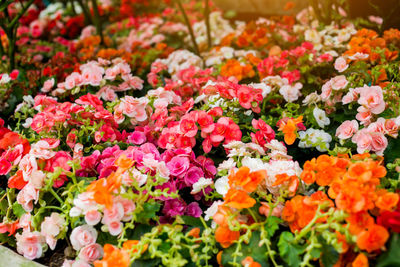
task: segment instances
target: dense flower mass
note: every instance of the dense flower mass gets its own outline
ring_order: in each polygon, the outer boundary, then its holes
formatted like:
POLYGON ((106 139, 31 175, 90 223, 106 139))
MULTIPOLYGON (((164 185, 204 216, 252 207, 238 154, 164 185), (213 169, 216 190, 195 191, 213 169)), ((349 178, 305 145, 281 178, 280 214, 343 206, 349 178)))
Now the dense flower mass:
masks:
MULTIPOLYGON (((386 28, 388 18, 350 19, 338 1, 325 1, 333 8, 318 3, 300 10, 295 14, 241 21, 208 1, 165 0, 61 1, 7 1, 0 7, 0 67, 0 241, 28 259, 64 267, 193 266, 314 266, 335 267, 400 266, 398 253, 400 228, 400 60, 400 30, 386 28)), ((296 5, 288 1, 282 8, 289 13, 296 5)))

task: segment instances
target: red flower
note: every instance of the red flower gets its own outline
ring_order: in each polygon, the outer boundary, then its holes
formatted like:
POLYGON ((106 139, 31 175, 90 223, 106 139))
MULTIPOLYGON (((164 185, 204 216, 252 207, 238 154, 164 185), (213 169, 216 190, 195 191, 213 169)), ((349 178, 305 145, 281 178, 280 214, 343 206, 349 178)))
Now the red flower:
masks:
POLYGON ((400 233, 400 211, 392 211, 394 212, 388 211, 383 211, 377 219, 377 223, 380 225, 384 226, 385 228, 389 229, 389 228, 395 232, 400 233))

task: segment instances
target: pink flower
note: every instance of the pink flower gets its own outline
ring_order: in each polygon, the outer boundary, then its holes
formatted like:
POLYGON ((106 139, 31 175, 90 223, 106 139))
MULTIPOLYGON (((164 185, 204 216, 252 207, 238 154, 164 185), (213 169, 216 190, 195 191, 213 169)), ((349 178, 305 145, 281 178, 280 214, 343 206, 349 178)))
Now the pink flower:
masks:
POLYGON ((71 243, 73 247, 76 251, 78 251, 82 248, 88 245, 94 244, 96 242, 97 236, 98 234, 96 229, 91 226, 87 225, 83 225, 77 227, 73 229, 70 237, 71 243))
POLYGON ((65 222, 64 218, 60 216, 60 214, 52 212, 51 216, 45 217, 45 218, 41 225, 41 234, 45 237, 50 249, 54 250, 56 245, 57 241, 55 238, 61 231, 65 222))
POLYGON ((267 124, 264 120, 261 119, 257 120, 253 119, 252 121, 252 125, 254 129, 259 130, 261 130, 262 135, 266 138, 267 142, 275 138, 275 133, 271 126, 267 124))
POLYGON ((102 246, 96 243, 85 246, 81 249, 78 255, 78 258, 90 263, 92 263, 96 260, 102 258, 104 253, 102 246))
POLYGON ((0 158, 0 175, 5 175, 9 173, 10 172, 12 168, 12 164, 7 160, 3 158, 0 158))
POLYGON ((27 212, 31 212, 33 209, 33 201, 37 202, 39 198, 39 191, 30 183, 26 184, 23 189, 18 193, 17 198, 17 202, 22 205, 22 206, 27 212))
POLYGON ((85 220, 88 225, 95 225, 99 223, 101 219, 101 213, 99 211, 95 210, 90 210, 85 213, 85 220))
POLYGON ((187 172, 184 178, 185 183, 187 186, 191 186, 195 183, 202 177, 204 177, 204 173, 201 168, 194 166, 192 166, 187 172))
POLYGON ((166 165, 169 170, 171 175, 175 176, 179 176, 178 177, 182 175, 188 170, 189 166, 189 160, 187 157, 178 155, 178 156, 173 157, 166 165))
POLYGON ((353 136, 358 130, 358 124, 356 120, 351 120, 353 121, 346 120, 348 121, 344 121, 337 129, 336 132, 336 136, 340 139, 347 139, 353 136))
POLYGON ((108 224, 114 221, 121 221, 124 216, 124 208, 122 204, 118 202, 114 202, 112 207, 109 209, 105 209, 104 211, 104 215, 102 221, 103 224, 108 224))
POLYGON ((180 122, 180 129, 184 136, 191 137, 195 137, 197 133, 198 129, 196 124, 194 120, 189 119, 185 118, 182 118, 180 122))
POLYGON ((47 93, 52 89, 55 83, 55 82, 54 78, 52 78, 50 79, 45 81, 42 88, 41 89, 42 92, 47 93))
POLYGON ((372 145, 372 137, 370 133, 368 130, 364 128, 356 133, 352 138, 352 142, 357 144, 357 152, 360 154, 371 151, 372 145))
POLYGON ((147 139, 145 133, 140 131, 135 130, 135 131, 130 134, 127 139, 128 143, 132 143, 138 145, 140 145, 146 142, 147 139))
POLYGON ((32 260, 41 257, 43 252, 43 245, 45 245, 45 240, 44 238, 39 232, 35 231, 36 232, 31 232, 24 230, 21 235, 18 233, 15 235, 17 243, 17 249, 18 253, 22 254, 25 258, 32 260))
POLYGON ((346 70, 349 66, 346 61, 346 59, 342 57, 338 57, 335 61, 334 65, 335 69, 339 72, 342 72, 346 70))
POLYGON ((372 141, 371 145, 373 152, 374 150, 376 154, 380 156, 383 156, 383 153, 386 148, 388 144, 388 141, 384 134, 380 133, 371 133, 372 139, 372 141))
POLYGON ((348 82, 345 76, 344 75, 340 75, 331 79, 332 85, 332 89, 334 90, 338 90, 343 89, 347 86, 348 82))
POLYGON ((381 87, 377 86, 373 86, 369 87, 368 86, 364 86, 361 90, 360 94, 360 98, 358 99, 358 103, 363 106, 374 114, 378 114, 382 113, 385 109, 385 104, 381 87))
POLYGON ((366 109, 362 106, 361 106, 357 108, 358 113, 356 115, 356 119, 360 121, 362 125, 367 125, 369 124, 372 117, 371 111, 366 109))
POLYGON ((16 69, 12 71, 9 75, 12 80, 13 80, 17 79, 19 74, 19 70, 16 69))

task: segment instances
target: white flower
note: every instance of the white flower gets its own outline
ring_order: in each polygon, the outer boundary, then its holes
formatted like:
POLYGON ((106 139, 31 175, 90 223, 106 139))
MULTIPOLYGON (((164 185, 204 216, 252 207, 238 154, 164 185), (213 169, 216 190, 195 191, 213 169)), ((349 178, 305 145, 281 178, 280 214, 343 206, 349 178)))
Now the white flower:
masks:
POLYGON ((229 189, 229 181, 228 176, 224 176, 224 177, 218 179, 215 183, 215 188, 217 192, 223 196, 225 196, 229 189))
POLYGON ((248 167, 250 170, 252 172, 260 170, 266 169, 265 164, 261 159, 257 158, 244 157, 242 161, 242 165, 248 167))
POLYGON ((326 115, 325 111, 316 107, 315 107, 313 111, 313 114, 318 124, 321 128, 325 128, 324 127, 330 124, 330 120, 326 115))
POLYGON ((204 216, 205 221, 207 221, 213 217, 217 212, 218 211, 218 207, 223 204, 223 201, 219 200, 214 202, 213 203, 204 213, 205 213, 205 218, 204 216))
POLYGON ((195 194, 199 192, 204 188, 208 187, 209 185, 213 184, 213 180, 211 178, 207 178, 201 177, 197 182, 192 185, 193 189, 192 188, 191 194, 195 194))
POLYGON ((297 83, 294 85, 285 85, 280 88, 279 92, 284 98, 287 102, 293 102, 297 100, 301 95, 301 93, 300 89, 303 87, 301 83, 297 83))
POLYGON ((224 160, 223 162, 219 164, 218 169, 218 171, 227 170, 229 170, 236 167, 236 163, 233 158, 229 158, 228 160, 224 160))
POLYGON ((251 83, 247 85, 250 87, 252 87, 257 89, 261 89, 262 91, 262 96, 265 98, 271 91, 271 86, 268 85, 264 83, 251 83))
POLYGON ((321 41, 321 37, 317 31, 313 29, 310 29, 305 32, 305 40, 311 42, 315 44, 319 44, 321 41))
POLYGON ((306 130, 308 131, 300 131, 299 134, 300 139, 299 146, 301 148, 305 148, 316 147, 317 151, 323 152, 327 151, 329 148, 329 144, 332 140, 332 139, 331 135, 327 133, 322 130, 318 130, 311 128, 310 128, 306 130))

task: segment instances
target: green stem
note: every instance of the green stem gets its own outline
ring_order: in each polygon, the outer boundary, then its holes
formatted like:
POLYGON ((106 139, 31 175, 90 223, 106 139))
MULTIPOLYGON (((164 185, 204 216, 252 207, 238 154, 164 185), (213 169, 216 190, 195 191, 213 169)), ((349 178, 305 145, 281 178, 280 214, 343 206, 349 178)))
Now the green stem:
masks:
POLYGON ((50 187, 49 192, 58 200, 60 204, 64 204, 64 202, 54 190, 52 187, 50 187))
POLYGON ((97 2, 97 0, 92 0, 93 9, 94 15, 94 20, 96 27, 96 31, 97 33, 100 37, 101 41, 101 45, 104 45, 104 37, 102 27, 102 23, 99 12, 97 2))
POLYGON ((193 48, 196 54, 201 57, 199 50, 198 45, 195 38, 192 26, 186 13, 181 2, 181 0, 176 0, 178 6, 184 18, 186 24, 188 28, 191 39, 193 46, 193 48))

